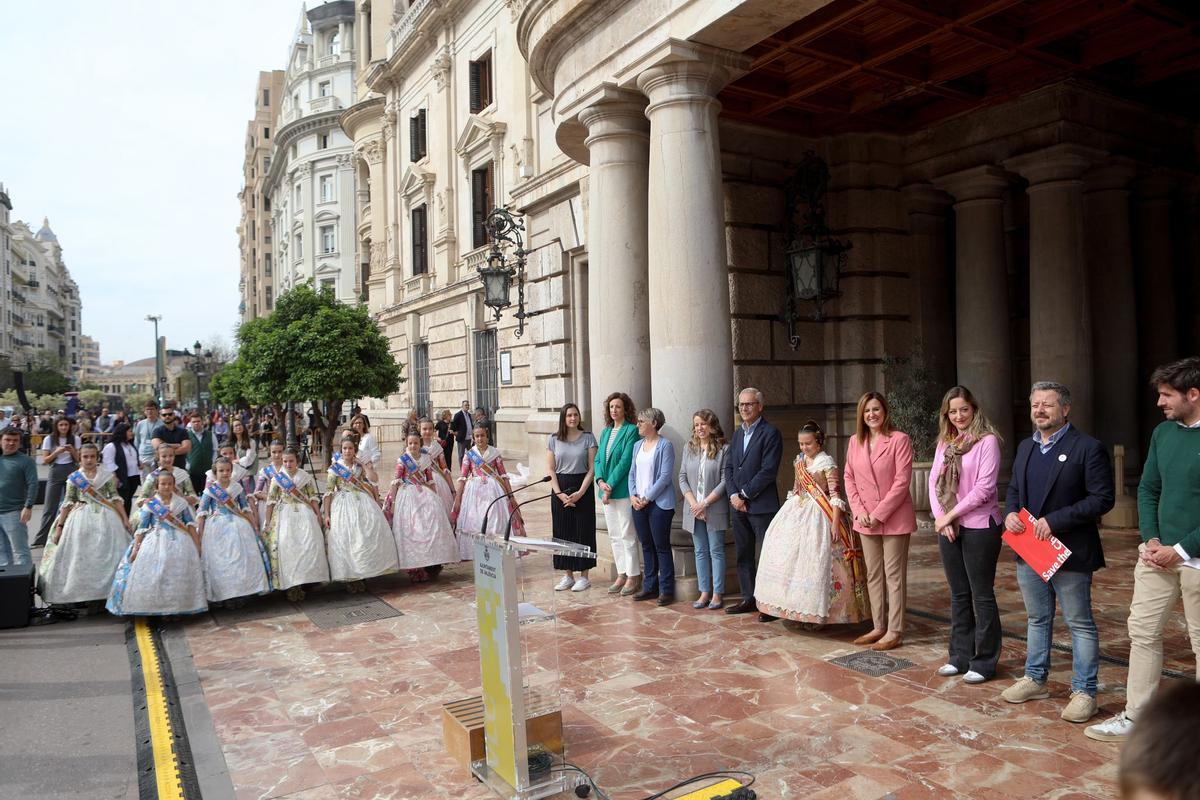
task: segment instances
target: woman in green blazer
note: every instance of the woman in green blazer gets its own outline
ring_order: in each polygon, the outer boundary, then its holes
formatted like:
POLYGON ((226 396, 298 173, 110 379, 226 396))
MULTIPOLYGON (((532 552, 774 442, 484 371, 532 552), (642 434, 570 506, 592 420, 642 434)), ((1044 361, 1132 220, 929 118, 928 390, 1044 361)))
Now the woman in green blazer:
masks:
POLYGON ((636 425, 636 408, 630 397, 622 392, 610 394, 603 405, 606 426, 601 434, 595 460, 595 482, 597 498, 603 509, 614 561, 619 576, 607 591, 628 596, 637 592, 641 576, 640 547, 633 524, 628 478, 636 443, 640 440, 636 425))

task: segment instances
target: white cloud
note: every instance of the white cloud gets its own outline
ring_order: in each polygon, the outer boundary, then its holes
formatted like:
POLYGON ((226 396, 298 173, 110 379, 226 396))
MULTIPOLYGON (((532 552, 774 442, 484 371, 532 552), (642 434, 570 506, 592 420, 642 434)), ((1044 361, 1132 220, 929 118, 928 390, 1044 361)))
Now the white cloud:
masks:
POLYGON ((230 340, 238 319, 238 200, 246 123, 252 116, 258 71, 283 67, 301 7, 299 0, 209 0, 203 3, 139 0, 117 4, 75 0, 39 0, 30 4, 0 0, 4 7, 0 27, 0 72, 7 88, 0 110, 0 176, 14 204, 13 217, 37 227, 48 216, 82 296, 84 333, 99 339, 103 361, 152 356, 153 334, 145 314, 163 314, 160 331, 175 349, 219 334, 230 340))

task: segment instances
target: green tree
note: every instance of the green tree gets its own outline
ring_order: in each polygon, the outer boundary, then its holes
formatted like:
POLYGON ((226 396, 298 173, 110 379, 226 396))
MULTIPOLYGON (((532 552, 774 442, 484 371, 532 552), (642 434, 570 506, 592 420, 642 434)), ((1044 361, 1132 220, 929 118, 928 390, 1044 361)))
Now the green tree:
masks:
MULTIPOLYGON (((238 357, 219 374, 232 373, 218 381, 223 398, 262 404, 286 401, 321 401, 330 419, 337 419, 347 398, 382 397, 395 392, 402 380, 400 367, 390 352, 389 343, 363 305, 351 306, 338 302, 330 290, 314 290, 310 284, 303 284, 280 296, 273 314, 244 324, 238 330, 238 357)), ((326 425, 324 451, 328 455, 332 450, 334 426, 326 425)))

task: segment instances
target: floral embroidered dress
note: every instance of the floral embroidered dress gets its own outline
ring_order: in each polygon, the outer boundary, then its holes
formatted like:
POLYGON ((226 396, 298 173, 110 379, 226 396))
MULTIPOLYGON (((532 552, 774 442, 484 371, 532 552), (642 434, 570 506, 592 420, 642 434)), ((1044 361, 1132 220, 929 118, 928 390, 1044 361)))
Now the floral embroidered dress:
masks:
MULTIPOLYGON (((249 495, 253 492, 255 479, 241 464, 235 461, 231 463, 232 470, 231 477, 231 481, 241 487, 243 494, 243 499, 248 501, 249 495)), ((206 472, 205 479, 205 485, 207 486, 216 480, 214 471, 210 469, 206 472)))
MULTIPOLYGON (((464 560, 472 560, 474 553, 474 544, 469 534, 477 534, 482 532, 485 514, 490 504, 505 493, 503 480, 507 475, 502 458, 498 449, 490 445, 481 453, 477 447, 472 447, 463 459, 459 481, 465 483, 463 498, 457 523, 460 556, 464 560)), ((486 533, 501 536, 505 533, 509 516, 516 508, 511 498, 506 502, 497 502, 488 515, 486 533)), ((518 511, 512 520, 512 531, 514 535, 524 535, 523 522, 518 511)))
POLYGON ((418 466, 423 469, 432 471, 433 475, 431 487, 442 501, 446 511, 447 515, 452 511, 455 491, 449 471, 445 463, 444 453, 441 447, 435 440, 433 444, 422 446, 421 457, 418 461, 418 466))
POLYGON ((63 502, 65 506, 74 506, 67 518, 57 545, 52 539, 47 543, 39 569, 39 593, 47 604, 65 604, 104 600, 108 597, 117 568, 131 539, 120 515, 102 501, 121 503, 113 474, 102 467, 97 467, 95 474, 89 479, 81 468, 69 477, 63 502), (87 488, 82 489, 76 481, 81 477, 87 488))
MULTIPOLYGON (((154 496, 157 490, 156 483, 157 476, 163 471, 161 467, 157 467, 146 475, 134 498, 132 509, 139 510, 146 500, 154 496)), ((175 494, 195 501, 198 495, 191 483, 189 472, 179 467, 172 467, 172 473, 176 478, 175 494)))
POLYGON ((257 511, 259 519, 259 529, 265 531, 266 527, 267 497, 272 485, 272 476, 283 467, 269 462, 257 471, 254 481, 253 494, 262 496, 262 500, 257 503, 257 511))
POLYGON ((208 486, 202 496, 197 516, 206 520, 202 538, 202 558, 206 579, 208 601, 216 602, 270 592, 269 564, 263 544, 250 523, 242 514, 248 514, 249 506, 240 484, 231 480, 227 487, 220 487, 214 479, 208 486), (223 492, 227 499, 219 497, 223 492))
POLYGON ((795 459, 796 482, 785 503, 773 519, 765 535, 755 585, 755 597, 760 612, 806 623, 857 623, 869 617, 863 562, 856 534, 849 528, 849 509, 838 495, 839 479, 836 464, 828 454, 821 452, 808 464, 802 455, 795 459), (833 506, 841 510, 839 526, 833 527, 833 506))
POLYGON ((271 525, 265 532, 272 570, 272 582, 275 589, 287 589, 305 584, 326 582, 331 580, 324 535, 319 518, 310 503, 317 495, 315 482, 308 472, 298 469, 294 475, 280 469, 272 475, 265 502, 258 505, 264 509, 269 503, 273 508, 271 525), (291 489, 285 488, 284 483, 291 483, 291 489))
MULTIPOLYGON (((130 544, 117 570, 106 607, 113 615, 179 615, 203 613, 207 610, 204 572, 196 545, 191 536, 167 520, 157 516, 148 508, 142 508, 134 542, 130 544), (140 547, 136 540, 141 535, 140 547)), ((190 505, 176 494, 168 507, 171 515, 182 525, 192 524, 194 520, 190 505)))
POLYGON ((423 469, 406 453, 398 460, 392 492, 388 496, 385 508, 391 508, 392 532, 397 546, 400 569, 415 570, 430 566, 456 562, 460 560, 459 548, 444 503, 434 489, 436 483, 443 480, 430 469, 423 469))
POLYGON ((380 507, 365 486, 368 482, 361 464, 356 462, 351 469, 352 477, 348 480, 340 477, 332 466, 329 471, 327 487, 333 497, 330 509, 330 524, 327 531, 326 542, 331 578, 335 581, 355 581, 397 571, 398 559, 396 547, 391 528, 380 507))

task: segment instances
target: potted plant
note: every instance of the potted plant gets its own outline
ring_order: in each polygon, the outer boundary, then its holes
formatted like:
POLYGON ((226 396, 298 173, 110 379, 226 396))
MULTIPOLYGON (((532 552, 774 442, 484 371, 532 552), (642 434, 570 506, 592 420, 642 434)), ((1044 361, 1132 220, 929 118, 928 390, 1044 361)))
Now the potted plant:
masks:
POLYGON ((940 399, 939 388, 925 360, 922 346, 918 342, 907 357, 884 355, 883 370, 887 392, 891 426, 905 433, 911 438, 913 450, 913 466, 910 490, 919 519, 924 523, 929 523, 930 504, 928 494, 928 480, 936 445, 940 399))

